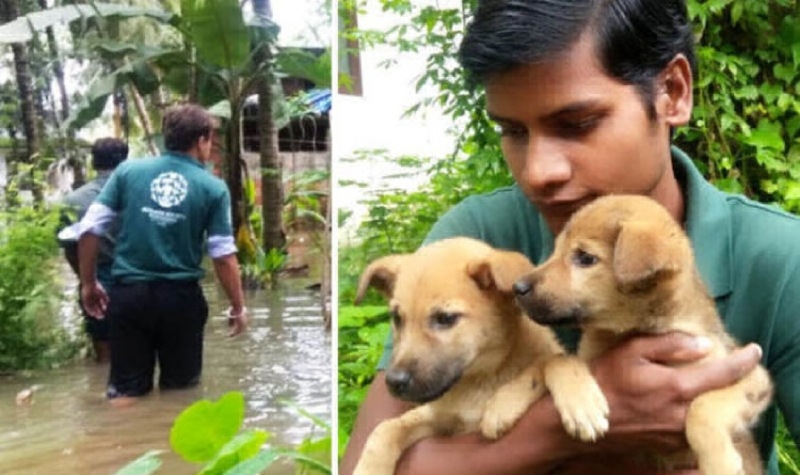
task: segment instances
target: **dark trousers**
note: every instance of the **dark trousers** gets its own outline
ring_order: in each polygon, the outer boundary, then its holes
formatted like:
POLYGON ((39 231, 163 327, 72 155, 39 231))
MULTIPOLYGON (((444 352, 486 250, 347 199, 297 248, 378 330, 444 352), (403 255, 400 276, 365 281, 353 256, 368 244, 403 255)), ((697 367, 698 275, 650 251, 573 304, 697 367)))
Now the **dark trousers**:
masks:
POLYGON ((144 395, 152 390, 156 360, 159 366, 159 387, 163 389, 184 388, 196 385, 199 381, 202 367, 203 333, 208 314, 208 306, 199 283, 195 281, 154 281, 114 285, 110 288, 107 315, 110 327, 111 366, 107 394, 109 398, 144 395))

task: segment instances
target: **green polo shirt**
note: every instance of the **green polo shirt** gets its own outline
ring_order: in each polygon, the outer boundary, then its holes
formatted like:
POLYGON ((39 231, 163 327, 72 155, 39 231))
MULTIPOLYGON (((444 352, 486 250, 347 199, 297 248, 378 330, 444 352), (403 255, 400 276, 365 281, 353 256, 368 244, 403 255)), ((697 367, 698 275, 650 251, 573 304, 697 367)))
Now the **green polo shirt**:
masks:
MULTIPOLYGON (((673 167, 685 193, 686 213, 685 227, 692 242, 699 270, 713 296, 728 331, 741 342, 758 342, 764 351, 763 361, 775 382, 775 403, 765 413, 756 432, 763 459, 769 460, 769 474, 778 474, 774 442, 777 423, 777 406, 781 410, 795 442, 800 447, 800 218, 737 195, 721 192, 708 183, 684 153, 673 147, 673 167)), ((470 197, 454 207, 437 222, 426 238, 427 243, 455 236, 467 236, 482 240, 495 247, 523 252, 535 263, 542 263, 553 252, 554 238, 542 217, 516 185, 486 194, 470 197)), ((561 330, 558 336, 566 346, 574 350, 579 337, 578 331, 561 330)), ((385 368, 391 354, 390 338, 378 368, 385 368)))
POLYGON ((207 171, 200 162, 187 155, 171 152, 159 157, 125 161, 114 172, 96 200, 119 215, 119 231, 112 273, 115 280, 122 282, 162 280, 200 280, 205 273, 201 265, 207 236, 232 236, 229 192, 224 182, 207 171))

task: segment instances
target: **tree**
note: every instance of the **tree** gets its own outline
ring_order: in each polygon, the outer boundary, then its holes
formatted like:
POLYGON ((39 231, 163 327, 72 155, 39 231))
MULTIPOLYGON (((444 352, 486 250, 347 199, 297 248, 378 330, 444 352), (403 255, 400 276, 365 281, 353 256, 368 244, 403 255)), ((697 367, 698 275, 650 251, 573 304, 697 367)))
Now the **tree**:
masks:
MULTIPOLYGON (((283 249, 286 243, 282 223, 283 197, 283 188, 282 166, 277 143, 277 132, 273 118, 273 84, 275 80, 272 67, 273 59, 272 45, 270 41, 264 41, 257 45, 254 57, 257 64, 263 65, 263 73, 257 85, 259 100, 259 111, 258 119, 260 126, 260 152, 262 211, 263 222, 262 233, 263 250, 268 253, 272 249, 283 249)), ((272 14, 269 0, 253 0, 253 7, 257 21, 267 24, 270 20, 272 14)))
MULTIPOLYGON (((40 150, 40 135, 34 111, 34 102, 33 83, 31 74, 29 57, 27 48, 22 44, 14 43, 12 47, 15 74, 19 97, 23 132, 26 139, 26 146, 22 157, 14 157, 22 162, 32 167, 40 150)), ((19 9, 17 0, 0 0, 0 20, 7 22, 19 16, 19 9)), ((37 202, 41 202, 43 198, 40 188, 34 182, 33 187, 34 197, 37 202)))

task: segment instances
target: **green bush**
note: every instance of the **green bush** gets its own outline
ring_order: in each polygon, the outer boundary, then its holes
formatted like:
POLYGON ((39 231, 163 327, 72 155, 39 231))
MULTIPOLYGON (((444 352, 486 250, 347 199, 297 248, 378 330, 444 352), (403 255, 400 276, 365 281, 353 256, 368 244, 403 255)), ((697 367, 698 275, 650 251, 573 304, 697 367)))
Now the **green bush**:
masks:
POLYGON ((694 157, 706 176, 721 189, 744 193, 762 202, 774 203, 794 212, 800 212, 800 9, 796 0, 774 0, 759 2, 740 0, 718 0, 710 1, 688 0, 688 7, 698 38, 699 78, 695 85, 695 104, 692 123, 676 131, 676 142, 694 157))
POLYGON ((60 215, 57 210, 41 210, 30 207, 20 207, 12 210, 0 212, 0 301, 0 371, 43 368, 55 366, 68 360, 76 354, 78 347, 70 338, 59 320, 59 303, 64 297, 58 289, 54 260, 58 258, 58 248, 55 237, 60 215))

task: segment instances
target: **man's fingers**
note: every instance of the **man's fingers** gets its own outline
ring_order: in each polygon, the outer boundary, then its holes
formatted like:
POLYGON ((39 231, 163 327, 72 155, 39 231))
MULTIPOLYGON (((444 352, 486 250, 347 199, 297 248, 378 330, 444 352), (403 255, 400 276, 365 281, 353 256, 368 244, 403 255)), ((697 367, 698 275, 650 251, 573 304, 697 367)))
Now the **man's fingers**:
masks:
POLYGON ((243 314, 242 316, 231 318, 229 321, 229 325, 231 326, 231 330, 229 331, 228 336, 231 337, 235 336, 241 333, 245 330, 246 326, 246 319, 243 314))
POLYGON ((634 351, 638 352, 641 358, 657 363, 671 365, 695 361, 705 356, 711 347, 711 341, 705 337, 699 337, 679 332, 672 332, 666 334, 638 337, 633 340, 634 351))
POLYGON ((685 400, 690 400, 707 391, 732 385, 752 370, 759 364, 762 354, 761 348, 755 342, 735 350, 730 354, 721 359, 716 359, 680 369, 682 373, 680 390, 685 400))

